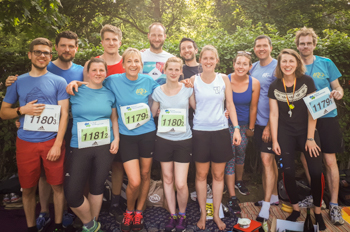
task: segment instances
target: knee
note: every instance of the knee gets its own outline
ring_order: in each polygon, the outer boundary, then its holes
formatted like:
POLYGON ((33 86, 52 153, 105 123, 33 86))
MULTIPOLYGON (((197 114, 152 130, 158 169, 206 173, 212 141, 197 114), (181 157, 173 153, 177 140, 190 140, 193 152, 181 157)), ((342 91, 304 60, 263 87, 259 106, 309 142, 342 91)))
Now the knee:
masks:
POLYGON ((206 181, 207 179, 208 172, 202 172, 198 170, 196 172, 196 180, 199 181, 206 181))
POLYGON ((141 179, 142 181, 146 181, 150 180, 150 170, 144 171, 146 170, 142 170, 141 173, 141 179))
POLYGON ((137 178, 139 179, 129 179, 128 184, 128 189, 129 187, 131 191, 138 191, 140 187, 141 183, 141 179, 137 178))
POLYGON ((63 189, 63 185, 51 185, 52 189, 53 189, 53 193, 56 194, 63 194, 64 193, 63 189))
POLYGON ((338 165, 337 166, 337 161, 335 155, 336 154, 326 154, 324 160, 325 160, 325 164, 326 168, 331 170, 333 169, 337 169, 338 165))
POLYGON ((68 205, 73 208, 76 208, 82 205, 84 201, 84 197, 82 193, 82 192, 77 189, 65 189, 64 192, 65 198, 67 202, 68 205))
POLYGON ((265 169, 273 168, 273 164, 274 160, 273 157, 269 156, 263 156, 261 157, 263 165, 265 169))
POLYGON ((35 187, 29 188, 23 188, 22 193, 23 196, 32 197, 30 196, 35 196, 36 192, 36 185, 35 187))
POLYGON ((214 172, 216 173, 212 173, 213 179, 214 180, 219 182, 224 180, 224 172, 214 172))
POLYGON ((172 185, 174 181, 173 176, 169 175, 164 175, 163 173, 163 180, 164 184, 168 185, 172 185))
POLYGON ((182 192, 188 188, 187 183, 185 182, 176 182, 176 185, 175 183, 177 191, 182 192))

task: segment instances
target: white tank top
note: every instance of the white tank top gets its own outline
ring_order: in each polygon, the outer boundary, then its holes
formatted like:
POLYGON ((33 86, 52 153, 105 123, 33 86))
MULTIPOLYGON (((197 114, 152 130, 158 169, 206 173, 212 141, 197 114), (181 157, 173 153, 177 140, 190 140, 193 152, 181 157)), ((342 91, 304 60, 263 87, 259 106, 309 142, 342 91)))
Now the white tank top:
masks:
POLYGON ((224 112, 225 88, 226 88, 225 83, 221 75, 222 74, 217 74, 214 80, 209 84, 204 83, 201 78, 200 74, 195 76, 194 85, 195 96, 196 102, 196 108, 193 123, 193 129, 203 131, 216 131, 228 128, 228 119, 225 117, 224 112))

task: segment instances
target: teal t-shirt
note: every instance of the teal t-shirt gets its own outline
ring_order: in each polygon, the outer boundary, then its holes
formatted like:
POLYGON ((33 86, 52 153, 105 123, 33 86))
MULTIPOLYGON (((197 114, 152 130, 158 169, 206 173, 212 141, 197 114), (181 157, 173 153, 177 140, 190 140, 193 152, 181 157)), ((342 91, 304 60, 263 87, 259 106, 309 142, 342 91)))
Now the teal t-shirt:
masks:
MULTIPOLYGON (((72 138, 71 139, 70 146, 74 148, 78 148, 78 139, 77 122, 95 121, 100 120, 110 119, 112 112, 112 108, 116 108, 115 103, 115 98, 112 92, 105 87, 103 87, 100 89, 92 89, 86 86, 87 85, 83 85, 79 88, 79 92, 75 92, 75 96, 71 96, 70 99, 71 107, 73 118, 72 138)), ((111 120, 110 121, 110 135, 111 143, 114 139, 111 120)))
MULTIPOLYGON (((328 87, 331 92, 332 90, 331 85, 330 83, 342 76, 335 64, 334 65, 333 61, 328 58, 317 56, 314 57, 316 58, 312 64, 308 65, 306 65, 307 71, 305 74, 310 76, 313 78, 317 91, 322 89, 326 87, 328 87)), ((326 118, 335 117, 337 116, 337 109, 334 109, 334 110, 323 116, 322 118, 326 118)))
POLYGON ((131 130, 127 129, 123 122, 121 115, 120 106, 126 106, 141 103, 148 104, 149 97, 153 92, 156 87, 159 86, 157 82, 152 79, 149 75, 141 74, 138 75, 138 80, 132 81, 127 78, 125 73, 121 74, 117 74, 109 76, 104 82, 104 86, 113 92, 115 96, 118 113, 118 117, 119 133, 123 135, 127 135, 134 136, 143 134, 155 131, 156 127, 152 115, 149 121, 143 125, 135 129, 131 130))

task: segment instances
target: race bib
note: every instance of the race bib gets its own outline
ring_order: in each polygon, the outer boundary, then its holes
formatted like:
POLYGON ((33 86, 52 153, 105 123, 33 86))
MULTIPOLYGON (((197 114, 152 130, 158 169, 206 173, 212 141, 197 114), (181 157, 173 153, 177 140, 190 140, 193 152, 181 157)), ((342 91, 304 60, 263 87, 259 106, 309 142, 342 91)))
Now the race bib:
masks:
POLYGON ((304 101, 307 107, 313 118, 314 119, 320 118, 321 117, 327 114, 333 110, 336 109, 336 105, 334 99, 330 97, 330 92, 328 88, 327 87, 323 89, 322 89, 311 95, 309 95, 303 98, 304 101))
POLYGON ((120 108, 122 120, 124 124, 127 128, 128 130, 132 130, 139 127, 143 125, 149 121, 151 116, 150 109, 148 105, 144 103, 140 103, 138 104, 131 105, 125 106, 121 106, 120 108))
POLYGON ((77 124, 78 136, 78 149, 82 148, 98 146, 109 144, 110 144, 110 123, 109 119, 105 119, 107 120, 90 121, 86 122, 78 122, 77 124))
POLYGON ((61 106, 59 105, 51 105, 45 104, 45 108, 39 116, 29 115, 25 114, 24 119, 23 130, 33 131, 52 132, 58 132, 60 117, 60 112, 61 106))
POLYGON ((186 109, 162 109, 160 112, 159 116, 158 125, 158 132, 164 133, 172 131, 177 132, 185 133, 186 131, 187 118, 186 115, 186 109))

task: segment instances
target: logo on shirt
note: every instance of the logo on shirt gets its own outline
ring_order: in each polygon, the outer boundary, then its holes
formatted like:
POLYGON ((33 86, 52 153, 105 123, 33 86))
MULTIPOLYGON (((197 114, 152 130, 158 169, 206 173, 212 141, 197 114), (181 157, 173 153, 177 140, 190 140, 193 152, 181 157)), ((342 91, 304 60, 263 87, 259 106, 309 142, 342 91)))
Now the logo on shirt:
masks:
POLYGON ((313 78, 322 79, 324 79, 325 75, 325 74, 320 72, 317 72, 313 73, 313 78))
POLYGON ((147 92, 148 91, 142 88, 136 90, 136 94, 139 95, 145 96, 147 92))
MULTIPOLYGON (((303 84, 299 89, 295 91, 294 98, 293 100, 293 93, 287 93, 289 101, 290 100, 295 102, 305 97, 307 93, 308 88, 306 84, 303 84)), ((281 102, 287 102, 286 97, 286 93, 280 91, 276 89, 274 90, 274 94, 277 100, 281 102)))
POLYGON ((267 78, 268 77, 272 75, 269 73, 263 73, 262 76, 263 78, 267 78))
POLYGON ((215 93, 216 94, 220 94, 220 86, 214 86, 213 89, 215 93))

